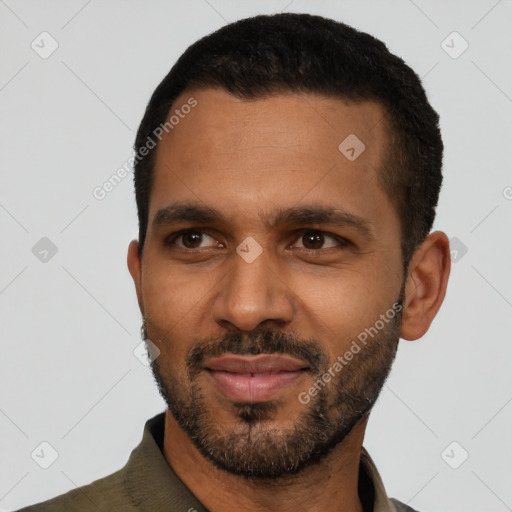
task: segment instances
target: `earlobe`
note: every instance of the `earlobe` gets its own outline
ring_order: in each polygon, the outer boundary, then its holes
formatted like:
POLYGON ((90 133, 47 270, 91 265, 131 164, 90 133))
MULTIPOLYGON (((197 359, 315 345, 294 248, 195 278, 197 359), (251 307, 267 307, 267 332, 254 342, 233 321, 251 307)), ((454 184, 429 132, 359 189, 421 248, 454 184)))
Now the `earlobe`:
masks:
POLYGON ((444 299, 451 266, 450 257, 449 240, 445 233, 437 231, 428 235, 412 257, 406 282, 404 306, 400 337, 407 340, 415 340, 422 337, 428 330, 444 299))
POLYGON ((141 274, 141 261, 139 253, 139 244, 137 240, 132 240, 129 245, 128 249, 127 258, 127 265, 135 285, 137 297, 138 302, 141 313, 144 314, 143 302, 142 297, 141 274))

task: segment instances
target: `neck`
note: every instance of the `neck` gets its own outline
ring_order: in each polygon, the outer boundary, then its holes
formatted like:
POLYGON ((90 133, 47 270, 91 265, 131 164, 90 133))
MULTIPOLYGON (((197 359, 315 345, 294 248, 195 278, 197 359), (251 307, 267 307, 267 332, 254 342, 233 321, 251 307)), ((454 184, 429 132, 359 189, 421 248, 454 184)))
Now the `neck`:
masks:
POLYGON ((177 475, 200 502, 211 512, 284 512, 302 510, 312 511, 341 510, 345 512, 364 512, 358 493, 358 481, 360 454, 368 417, 364 417, 352 430, 348 436, 327 456, 319 463, 304 469, 300 473, 283 477, 272 481, 251 480, 220 470, 204 457, 177 423, 168 409, 166 415, 164 442, 164 456, 177 475))

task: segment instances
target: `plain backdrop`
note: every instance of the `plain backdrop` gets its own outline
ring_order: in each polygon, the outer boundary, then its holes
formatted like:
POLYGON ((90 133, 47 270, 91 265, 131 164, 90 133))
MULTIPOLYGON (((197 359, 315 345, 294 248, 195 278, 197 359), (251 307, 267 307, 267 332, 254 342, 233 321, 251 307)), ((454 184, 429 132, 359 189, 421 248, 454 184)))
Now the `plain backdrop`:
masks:
POLYGON ((453 265, 446 300, 427 335, 415 342, 401 341, 393 371, 370 418, 365 443, 383 478, 388 494, 423 512, 500 512, 512 509, 512 371, 512 272, 512 178, 510 152, 512 145, 512 69, 510 65, 512 1, 498 1, 252 1, 193 0, 185 1, 40 1, 0 0, 0 346, 0 510, 8 511, 52 497, 106 475, 122 467, 141 438, 145 420, 166 409, 148 368, 134 354, 139 344, 140 315, 125 259, 128 242, 137 236, 137 221, 131 173, 100 201, 92 193, 131 157, 135 132, 151 93, 187 45, 227 23, 251 15, 284 11, 315 13, 343 21, 381 39, 422 77, 431 103, 440 115, 445 148, 444 182, 434 228, 445 231, 452 241, 453 265), (40 467, 35 454, 42 452, 58 457, 46 470, 40 467))

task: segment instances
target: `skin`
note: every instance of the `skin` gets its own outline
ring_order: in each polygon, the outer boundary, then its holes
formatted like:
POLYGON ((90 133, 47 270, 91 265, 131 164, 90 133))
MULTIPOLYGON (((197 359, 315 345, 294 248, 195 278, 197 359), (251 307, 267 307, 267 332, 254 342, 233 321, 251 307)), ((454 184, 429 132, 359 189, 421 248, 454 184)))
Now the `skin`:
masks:
MULTIPOLYGON (((424 336, 444 299, 450 269, 449 238, 441 231, 430 233, 412 257, 407 276, 402 275, 399 219, 392 203, 378 183, 378 168, 385 159, 387 136, 382 107, 374 101, 348 105, 340 100, 313 95, 288 94, 245 102, 219 89, 187 90, 174 104, 183 105, 191 95, 199 104, 158 144, 155 178, 150 200, 149 223, 142 259, 135 239, 128 248, 128 266, 134 282, 140 309, 147 322, 148 336, 161 350, 157 365, 173 374, 184 390, 188 381, 185 363, 186 353, 198 339, 214 339, 227 332, 249 332, 264 327, 296 335, 301 339, 315 339, 331 363, 348 349, 351 340, 390 308, 406 285, 399 337, 412 341, 424 336), (272 229, 264 222, 275 209, 309 205, 340 208, 363 218, 372 225, 375 239, 369 240, 352 227, 327 224, 285 224, 272 229), (186 200, 219 209, 226 221, 209 225, 189 221, 173 226, 154 226, 155 212, 178 200, 186 200), (184 251, 164 245, 165 238, 187 227, 205 230, 200 248, 187 253, 183 238, 176 242, 184 251), (337 147, 351 133, 365 143, 365 151, 354 161, 349 161, 337 147), (249 265, 235 250, 249 235, 262 247, 262 254, 249 265), (322 249, 312 250, 301 234, 309 228, 326 233, 322 249), (345 247, 329 235, 339 236, 351 242, 345 247)), ((221 470, 204 457, 168 410, 164 438, 164 456, 180 478, 207 508, 213 512, 238 511, 338 510, 342 502, 346 512, 363 512, 357 489, 359 457, 368 418, 367 413, 322 462, 276 482, 245 479, 221 470)), ((284 430, 304 414, 305 407, 296 397, 314 383, 309 374, 283 392, 270 426, 284 430)), ((197 378, 211 413, 220 429, 234 429, 237 419, 232 406, 202 374, 197 378)))

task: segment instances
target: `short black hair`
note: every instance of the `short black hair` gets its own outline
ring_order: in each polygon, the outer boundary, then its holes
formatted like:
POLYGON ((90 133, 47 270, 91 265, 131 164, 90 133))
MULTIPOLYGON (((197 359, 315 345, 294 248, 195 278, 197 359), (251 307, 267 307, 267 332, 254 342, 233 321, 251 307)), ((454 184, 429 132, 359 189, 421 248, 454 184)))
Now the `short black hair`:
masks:
POLYGON ((150 194, 154 176, 155 147, 146 152, 146 157, 140 157, 140 149, 146 146, 157 127, 163 125, 176 98, 186 90, 214 87, 222 89, 243 100, 262 99, 276 94, 309 93, 338 98, 350 103, 374 100, 384 107, 389 146, 386 157, 379 172, 380 183, 396 208, 400 219, 403 268, 406 273, 412 255, 431 230, 442 182, 442 166, 443 146, 439 126, 439 116, 430 104, 418 75, 399 57, 390 53, 383 41, 340 22, 314 15, 294 13, 259 15, 229 24, 195 42, 181 56, 153 93, 138 130, 134 147, 136 152, 134 179, 139 222, 139 250, 142 255, 147 230, 150 194))

